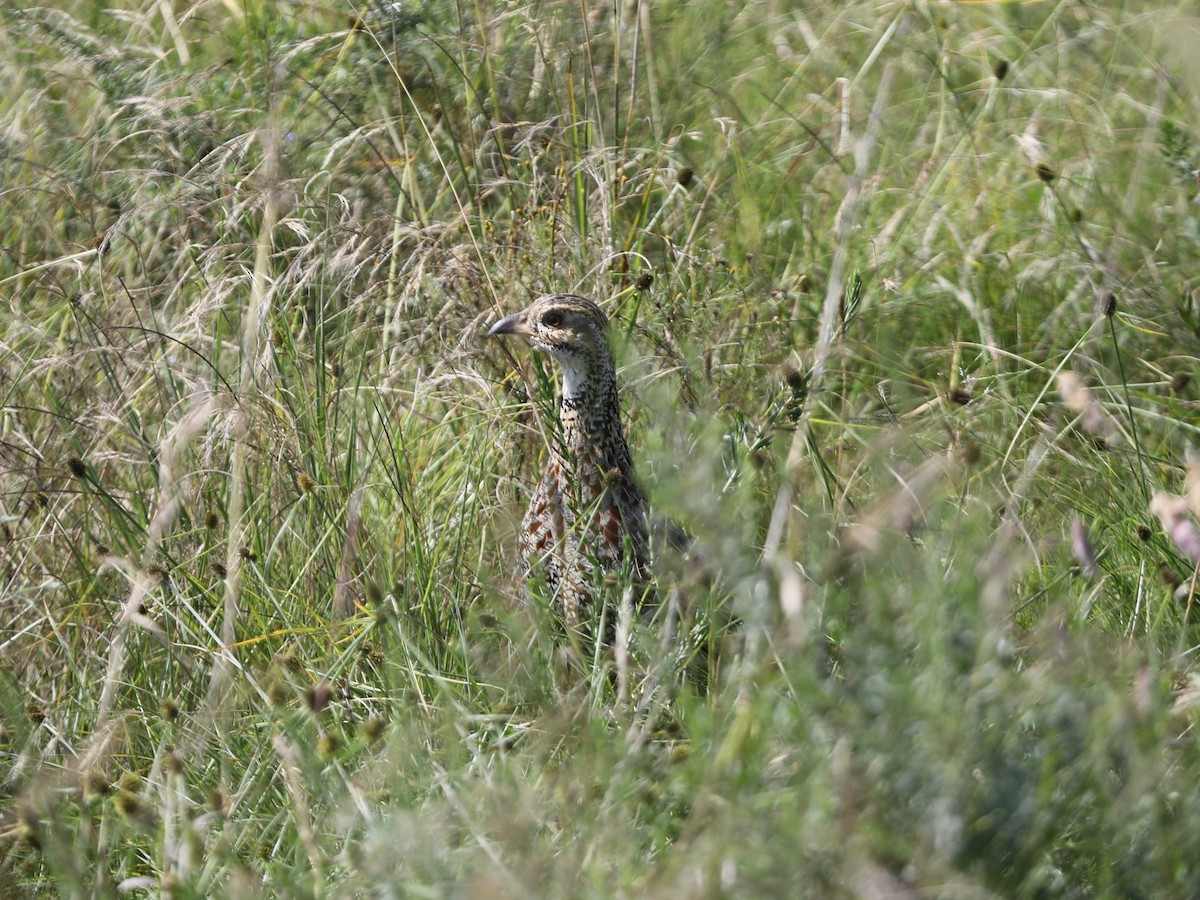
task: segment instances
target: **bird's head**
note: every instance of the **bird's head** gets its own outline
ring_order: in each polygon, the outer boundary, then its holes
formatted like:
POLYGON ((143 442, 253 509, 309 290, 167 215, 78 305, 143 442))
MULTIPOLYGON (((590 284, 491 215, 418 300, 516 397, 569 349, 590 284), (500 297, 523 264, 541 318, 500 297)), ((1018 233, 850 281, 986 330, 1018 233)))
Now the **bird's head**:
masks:
POLYGON ((607 338, 607 317, 597 304, 583 297, 567 294, 540 297, 523 310, 499 320, 488 331, 488 337, 506 334, 525 336, 534 347, 551 354, 564 372, 563 397, 575 397, 587 390, 591 379, 606 376, 611 377, 613 361, 607 338))

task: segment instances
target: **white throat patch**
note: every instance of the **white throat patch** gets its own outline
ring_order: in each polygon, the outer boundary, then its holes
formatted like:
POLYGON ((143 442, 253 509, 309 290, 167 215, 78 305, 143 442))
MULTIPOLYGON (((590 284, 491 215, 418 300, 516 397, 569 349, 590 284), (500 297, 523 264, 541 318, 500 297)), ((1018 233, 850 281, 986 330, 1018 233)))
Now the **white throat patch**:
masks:
POLYGON ((575 398, 582 395, 585 390, 585 378, 583 370, 574 366, 569 359, 560 356, 559 361, 563 374, 562 394, 563 398, 575 398))

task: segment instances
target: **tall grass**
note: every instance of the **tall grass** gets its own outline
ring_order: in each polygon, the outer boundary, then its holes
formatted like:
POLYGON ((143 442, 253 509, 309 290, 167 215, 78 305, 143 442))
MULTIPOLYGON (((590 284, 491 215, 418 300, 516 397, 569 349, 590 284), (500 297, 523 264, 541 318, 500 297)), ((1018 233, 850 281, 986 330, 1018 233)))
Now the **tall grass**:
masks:
POLYGON ((0 535, 0 778, 0 893, 16 896, 780 896, 1191 896, 1197 876, 1200 766, 1194 735, 1197 540, 1191 507, 1200 316, 1197 306, 1197 19, 1187 5, 748 3, 567 4, 368 4, 360 9, 225 3, 35 7, 0 12, 0 535), (582 664, 561 643, 552 609, 518 582, 515 527, 543 460, 556 376, 547 362, 482 339, 488 324, 539 294, 563 289, 595 296, 611 312, 636 465, 656 511, 691 533, 690 550, 658 561, 659 610, 627 621, 629 644, 582 664))

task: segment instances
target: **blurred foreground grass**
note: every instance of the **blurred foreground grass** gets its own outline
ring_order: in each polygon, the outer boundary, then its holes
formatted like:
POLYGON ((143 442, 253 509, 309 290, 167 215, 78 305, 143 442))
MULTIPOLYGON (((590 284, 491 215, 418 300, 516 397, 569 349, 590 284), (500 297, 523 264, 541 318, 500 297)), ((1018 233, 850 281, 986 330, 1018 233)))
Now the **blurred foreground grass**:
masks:
POLYGON ((528 5, 71 5, 0 10, 0 574, 0 892, 7 896, 1194 896, 1200 845, 1195 509, 1200 473, 1193 462, 1200 326, 1196 189, 1200 22, 1187 4, 716 3, 582 4, 528 5), (537 410, 553 407, 553 372, 480 339, 487 323, 538 294, 565 289, 596 296, 613 314, 638 469, 656 507, 695 535, 694 556, 660 564, 664 608, 588 678, 572 677, 548 611, 521 599, 513 532, 544 451, 537 410))

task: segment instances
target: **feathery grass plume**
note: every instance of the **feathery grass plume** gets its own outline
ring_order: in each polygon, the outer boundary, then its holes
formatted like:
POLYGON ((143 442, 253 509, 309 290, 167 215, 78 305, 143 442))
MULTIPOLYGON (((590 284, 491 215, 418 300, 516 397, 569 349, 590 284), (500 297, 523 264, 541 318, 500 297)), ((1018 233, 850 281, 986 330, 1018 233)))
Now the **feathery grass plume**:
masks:
POLYGON ((1184 479, 1185 491, 1193 516, 1200 517, 1200 456, 1190 447, 1185 450, 1185 472, 1184 479))
POLYGON ((358 549, 362 527, 361 514, 362 494, 361 490, 355 490, 351 495, 347 508, 345 530, 341 558, 335 585, 332 605, 334 614, 343 619, 348 618, 353 614, 355 607, 355 598, 352 586, 358 577, 361 566, 358 556, 358 549))
POLYGON ((226 818, 230 815, 231 809, 231 801, 229 791, 223 786, 218 786, 211 789, 208 794, 206 803, 208 810, 220 818, 226 818))
POLYGON ((1072 553, 1084 576, 1088 579, 1095 579, 1099 573, 1097 555, 1086 526, 1080 518, 1073 518, 1070 525, 1071 543, 1072 553))
POLYGON ((1086 433, 1103 441, 1107 444, 1119 436, 1120 431, 1115 421, 1077 374, 1068 370, 1058 372, 1056 380, 1059 394, 1067 408, 1079 418, 1080 425, 1086 433))
POLYGON ((1177 689, 1171 709, 1173 714, 1186 716, 1189 720, 1194 722, 1200 715, 1200 673, 1190 672, 1184 676, 1183 685, 1177 689))
POLYGON ((902 478, 902 485, 877 502, 844 532, 837 551, 826 564, 826 571, 836 572, 852 561, 868 557, 877 550, 884 535, 897 532, 909 533, 917 526, 925 507, 933 497, 938 486, 957 469, 957 457, 938 455, 927 459, 909 476, 902 478))
POLYGON ((1189 516, 1192 506, 1189 498, 1158 490, 1149 503, 1149 511, 1158 518, 1164 531, 1173 544, 1186 556, 1196 563, 1200 563, 1200 535, 1195 524, 1189 516))
POLYGON ((352 22, 326 6, 116 3, 0 6, 0 595, 0 893, 351 896, 391 892, 576 897, 875 893, 1193 897, 1200 857, 1200 760, 1190 741, 1195 614, 1157 587, 1192 583, 1143 486, 1191 428, 1195 388, 1176 378, 1200 358, 1194 91, 1175 89, 1200 73, 1182 47, 1196 16, 1132 17, 1126 4, 1025 4, 737 3, 368 4, 352 22), (662 604, 651 618, 619 611, 623 658, 603 657, 587 682, 559 680, 551 617, 504 588, 515 556, 513 520, 559 435, 532 408, 556 403, 557 382, 537 359, 513 377, 509 358, 475 338, 485 318, 562 290, 612 299, 628 440, 651 505, 687 525, 703 555, 655 555, 662 604), (1058 396, 1052 373, 1066 365, 1093 374, 1093 396, 1138 453, 1099 453, 1058 396), (1100 570, 1084 617, 1066 530, 1086 523, 1100 570), (924 461, 954 454, 954 477, 923 481, 924 461), (321 715, 304 705, 305 686, 338 685, 321 715), (1113 292, 1121 311, 1097 324, 1088 313, 1113 292), (132 828, 117 809, 157 814, 132 828), (23 817, 39 846, 13 839, 23 817), (212 397, 212 416, 182 427, 212 397))
POLYGON ((301 778, 300 761, 297 751, 282 735, 277 734, 272 739, 272 746, 278 758, 284 781, 293 806, 295 823, 301 845, 307 854, 311 875, 316 883, 320 883, 323 876, 324 864, 324 855, 317 841, 307 792, 301 778))

